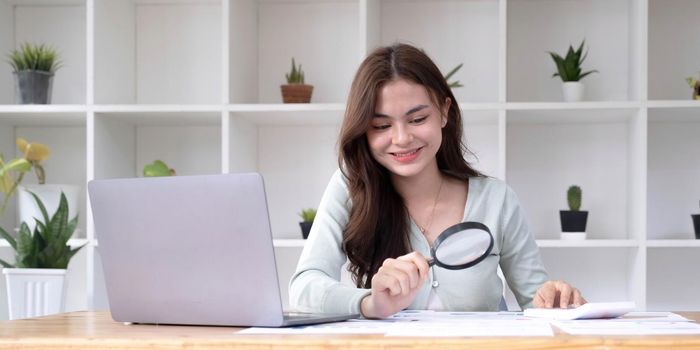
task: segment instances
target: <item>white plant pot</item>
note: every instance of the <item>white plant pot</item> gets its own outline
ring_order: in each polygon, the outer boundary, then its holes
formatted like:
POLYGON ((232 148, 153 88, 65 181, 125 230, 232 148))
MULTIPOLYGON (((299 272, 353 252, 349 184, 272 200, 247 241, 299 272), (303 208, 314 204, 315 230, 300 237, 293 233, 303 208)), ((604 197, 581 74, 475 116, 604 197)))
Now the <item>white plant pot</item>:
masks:
POLYGON ((36 218, 43 221, 43 216, 34 199, 27 190, 31 191, 39 197, 46 208, 49 218, 53 215, 57 209, 60 201, 60 194, 63 190, 67 200, 69 211, 69 220, 76 216, 79 210, 79 196, 81 188, 79 186, 63 184, 46 184, 42 185, 36 185, 20 186, 18 192, 18 227, 22 222, 26 222, 32 232, 36 224, 34 218, 36 218))
POLYGON ((586 232, 561 232, 561 236, 560 236, 562 240, 585 240, 586 238, 586 232))
POLYGON ((563 82, 562 85, 564 101, 569 102, 578 102, 583 101, 584 95, 584 87, 583 83, 579 82, 563 82))
POLYGON ((3 273, 6 279, 9 313, 10 320, 27 318, 62 313, 64 309, 64 292, 66 269, 37 269, 15 268, 4 268, 3 273))

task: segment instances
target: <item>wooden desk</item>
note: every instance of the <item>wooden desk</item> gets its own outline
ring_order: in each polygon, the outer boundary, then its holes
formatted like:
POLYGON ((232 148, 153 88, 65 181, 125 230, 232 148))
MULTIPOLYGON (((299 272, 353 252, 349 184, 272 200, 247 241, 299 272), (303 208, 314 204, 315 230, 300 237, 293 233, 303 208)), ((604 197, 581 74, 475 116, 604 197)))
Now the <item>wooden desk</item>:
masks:
MULTIPOLYGON (((113 321, 108 312, 76 312, 40 318, 0 322, 0 348, 43 349, 161 349, 271 349, 275 348, 292 349, 572 349, 700 349, 700 336, 572 336, 560 333, 553 337, 451 338, 387 338, 376 335, 235 335, 240 328, 175 326, 127 325, 113 321)), ((700 312, 680 312, 686 317, 696 320, 700 319, 700 312)))

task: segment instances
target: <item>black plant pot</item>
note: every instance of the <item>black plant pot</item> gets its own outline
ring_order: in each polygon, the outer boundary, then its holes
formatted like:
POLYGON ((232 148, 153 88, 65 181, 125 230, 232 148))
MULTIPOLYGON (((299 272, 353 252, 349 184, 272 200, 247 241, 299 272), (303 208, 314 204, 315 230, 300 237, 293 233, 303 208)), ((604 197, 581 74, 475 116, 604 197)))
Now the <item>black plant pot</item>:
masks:
POLYGON ((700 214, 693 214, 695 215, 690 215, 692 216, 695 234, 696 239, 700 239, 700 214))
POLYGON ((586 227, 588 212, 586 211, 565 211, 561 210, 560 213, 561 226, 562 232, 586 232, 586 227))
POLYGON ((43 71, 29 70, 23 70, 25 71, 14 72, 16 84, 15 83, 16 90, 17 102, 21 104, 50 104, 53 78, 53 73, 43 71))
POLYGON ((303 239, 307 239, 311 228, 313 223, 314 222, 300 222, 299 224, 301 228, 302 232, 303 239))

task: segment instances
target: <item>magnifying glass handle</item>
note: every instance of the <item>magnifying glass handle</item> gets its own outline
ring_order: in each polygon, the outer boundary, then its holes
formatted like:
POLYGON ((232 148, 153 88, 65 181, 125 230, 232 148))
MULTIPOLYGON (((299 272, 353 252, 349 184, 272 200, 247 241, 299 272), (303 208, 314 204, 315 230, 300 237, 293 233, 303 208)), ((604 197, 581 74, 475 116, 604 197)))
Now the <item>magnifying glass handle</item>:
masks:
POLYGON ((427 259, 428 265, 430 266, 434 266, 436 262, 434 258, 431 257, 427 259))

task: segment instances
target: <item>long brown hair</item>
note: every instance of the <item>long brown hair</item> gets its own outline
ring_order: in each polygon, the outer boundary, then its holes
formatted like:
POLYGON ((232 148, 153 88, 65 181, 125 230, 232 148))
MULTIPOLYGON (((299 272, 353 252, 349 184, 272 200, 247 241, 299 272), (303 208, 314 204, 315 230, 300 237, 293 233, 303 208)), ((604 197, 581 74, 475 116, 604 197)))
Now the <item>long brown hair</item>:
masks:
POLYGON ((440 71, 426 54, 413 46, 399 43, 376 49, 362 62, 353 80, 339 137, 339 165, 347 182, 352 208, 343 235, 342 248, 350 261, 349 270, 357 287, 370 288, 372 277, 387 258, 394 258, 408 253, 410 249, 408 215, 401 196, 395 191, 390 179, 390 172, 372 157, 366 135, 375 111, 377 94, 384 84, 395 79, 402 78, 425 87, 434 103, 442 112, 447 97, 451 101, 448 112, 447 124, 442 130, 442 142, 436 156, 439 169, 446 174, 463 180, 481 174, 470 166, 463 156, 469 152, 462 140, 462 120, 458 104, 440 71))

